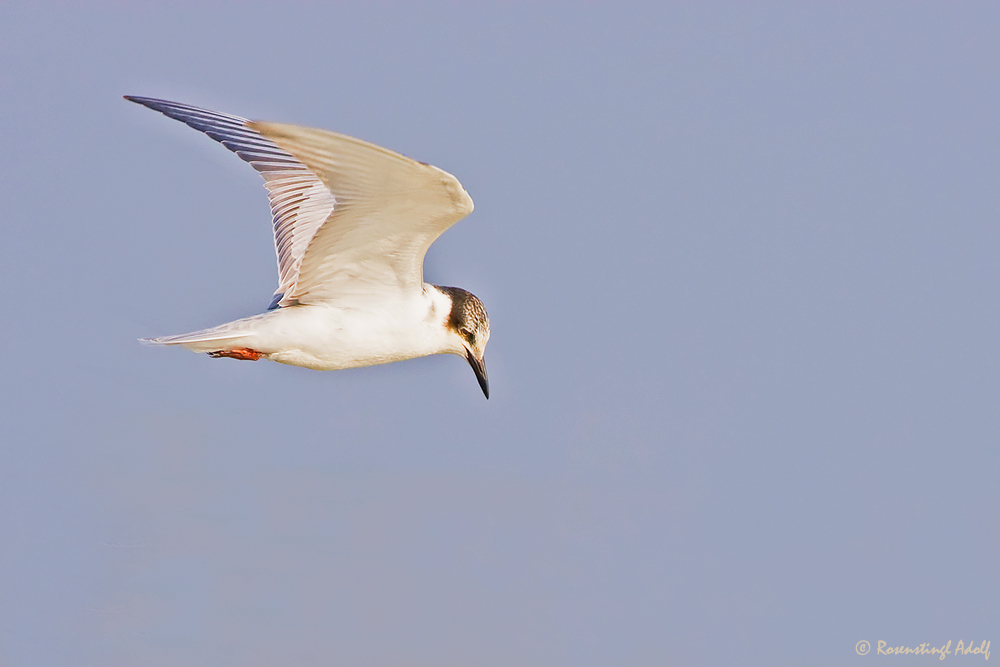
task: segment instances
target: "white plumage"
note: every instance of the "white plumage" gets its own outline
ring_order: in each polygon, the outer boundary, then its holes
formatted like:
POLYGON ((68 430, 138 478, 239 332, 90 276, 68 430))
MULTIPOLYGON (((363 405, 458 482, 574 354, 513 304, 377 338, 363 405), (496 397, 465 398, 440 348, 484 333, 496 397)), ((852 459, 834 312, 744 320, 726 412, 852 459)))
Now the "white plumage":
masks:
POLYGON ((147 106, 203 132, 236 153, 264 177, 272 212, 279 282, 269 311, 198 332, 146 340, 153 344, 180 345, 196 351, 244 359, 263 358, 322 371, 379 364, 433 354, 455 353, 469 360, 488 398, 488 390, 483 355, 489 336, 489 321, 479 299, 464 290, 437 287, 423 282, 422 268, 425 252, 442 232, 474 209, 472 200, 454 176, 370 143, 328 131, 290 125, 252 121, 173 102, 128 96, 128 100, 147 106))

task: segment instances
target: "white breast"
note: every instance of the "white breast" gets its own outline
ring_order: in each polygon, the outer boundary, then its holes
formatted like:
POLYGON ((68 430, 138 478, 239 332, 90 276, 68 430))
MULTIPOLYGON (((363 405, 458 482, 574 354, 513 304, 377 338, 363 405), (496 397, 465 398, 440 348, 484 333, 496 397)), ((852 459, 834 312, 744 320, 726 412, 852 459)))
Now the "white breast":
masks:
POLYGON ((247 346, 264 353, 272 361, 320 370, 334 370, 387 363, 434 354, 449 353, 463 354, 456 336, 444 327, 450 311, 450 300, 429 285, 425 291, 407 299, 379 304, 374 308, 359 309, 338 307, 328 304, 296 306, 278 309, 264 317, 245 340, 247 346))

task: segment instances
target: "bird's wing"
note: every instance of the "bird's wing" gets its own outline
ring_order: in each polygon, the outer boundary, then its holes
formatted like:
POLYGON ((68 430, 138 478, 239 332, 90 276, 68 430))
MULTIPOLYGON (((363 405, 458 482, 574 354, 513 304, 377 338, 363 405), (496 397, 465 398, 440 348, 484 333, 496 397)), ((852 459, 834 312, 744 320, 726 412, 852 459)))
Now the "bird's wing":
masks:
POLYGON ((206 133, 249 163, 264 177, 271 205, 280 282, 273 305, 348 300, 378 292, 418 289, 422 287, 422 261, 427 249, 442 232, 473 209, 471 198, 452 175, 366 142, 330 132, 288 125, 252 122, 242 118, 167 101, 127 96, 130 101, 142 104, 206 133))
POLYGON ((289 296, 303 303, 367 297, 379 293, 419 290, 423 287, 422 268, 425 252, 438 236, 473 209, 473 202, 456 178, 446 172, 361 140, 327 131, 283 124, 253 122, 248 125, 298 159, 319 177, 336 199, 336 207, 311 240, 302 260, 297 283, 289 296))
POLYGON ((263 176, 268 191, 273 221, 274 240, 279 272, 279 285, 272 305, 286 305, 290 300, 285 296, 294 290, 298 280, 300 266, 307 247, 317 231, 335 208, 336 198, 312 171, 293 156, 248 126, 248 120, 235 116, 209 111, 188 105, 155 99, 127 96, 128 100, 147 106, 204 133, 238 155, 263 176))

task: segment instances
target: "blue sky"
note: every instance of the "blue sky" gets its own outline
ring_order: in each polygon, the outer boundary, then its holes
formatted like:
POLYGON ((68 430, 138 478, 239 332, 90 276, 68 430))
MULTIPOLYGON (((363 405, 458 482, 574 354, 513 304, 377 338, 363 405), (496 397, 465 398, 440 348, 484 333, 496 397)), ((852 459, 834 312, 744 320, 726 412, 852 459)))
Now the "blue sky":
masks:
POLYGON ((997 640, 1000 536, 999 229, 1000 10, 988 3, 810 3, 534 4, 246 3, 96 4, 4 4, 0 9, 0 193, 6 202, 0 272, 8 293, 0 327, 4 358, 0 400, 0 665, 26 665, 837 665, 887 659, 854 652, 859 640, 900 645, 997 640), (426 279, 474 291, 491 313, 490 400, 485 402, 465 361, 447 356, 331 373, 141 347, 136 338, 190 331, 261 311, 277 283, 265 193, 254 171, 198 132, 121 99, 123 93, 172 99, 246 117, 327 128, 377 143, 456 174, 476 202, 476 211, 442 236, 427 256, 426 279))

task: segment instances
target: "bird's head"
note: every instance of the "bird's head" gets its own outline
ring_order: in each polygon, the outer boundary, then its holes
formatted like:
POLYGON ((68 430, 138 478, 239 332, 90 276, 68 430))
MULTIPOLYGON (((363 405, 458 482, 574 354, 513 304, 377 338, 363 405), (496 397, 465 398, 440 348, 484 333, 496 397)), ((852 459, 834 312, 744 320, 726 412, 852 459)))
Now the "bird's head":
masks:
POLYGON ((489 384, 484 359, 485 349, 490 336, 490 329, 488 316, 482 302, 473 294, 460 288, 439 286, 438 289, 451 299, 451 310, 446 323, 447 329, 457 337, 454 353, 465 357, 474 371, 485 396, 489 399, 489 384))

